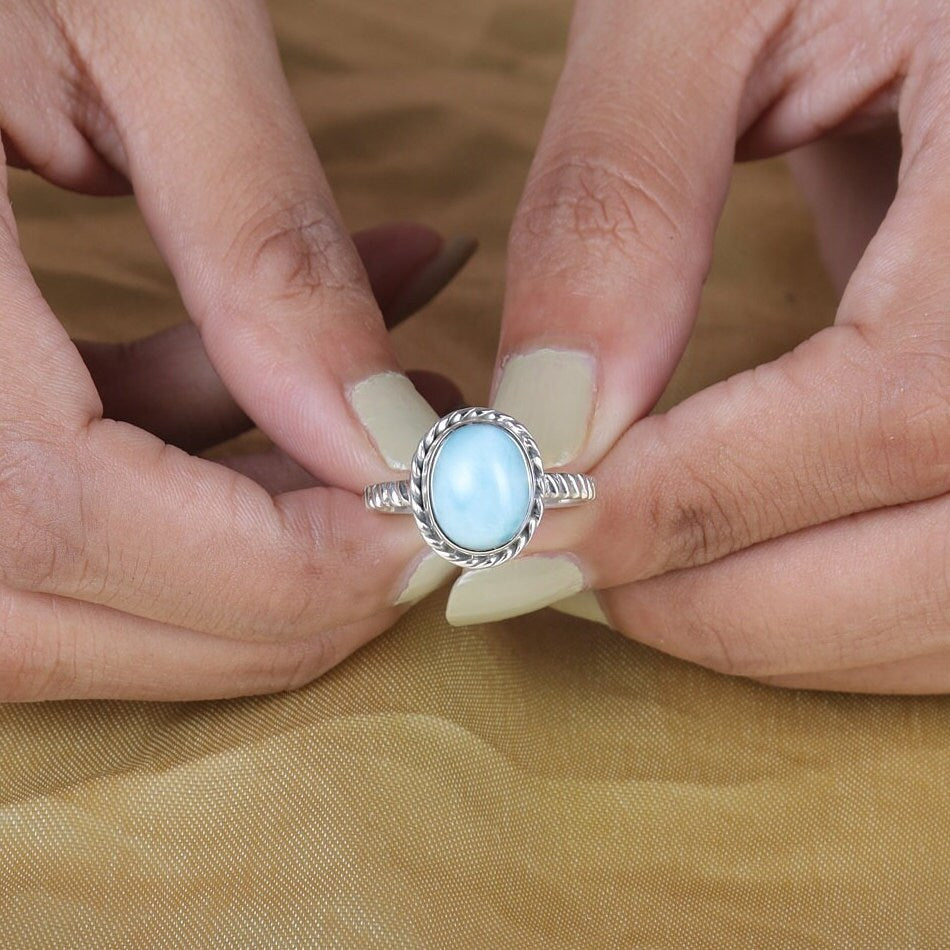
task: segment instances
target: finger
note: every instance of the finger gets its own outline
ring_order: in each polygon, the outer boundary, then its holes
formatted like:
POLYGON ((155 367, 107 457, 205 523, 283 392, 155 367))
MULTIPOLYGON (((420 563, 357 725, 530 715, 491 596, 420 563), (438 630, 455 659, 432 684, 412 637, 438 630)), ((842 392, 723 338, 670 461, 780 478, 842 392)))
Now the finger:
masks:
POLYGON ((789 163, 812 211, 825 264, 839 293, 843 291, 857 264, 884 218, 895 196, 901 155, 900 131, 891 122, 871 130, 824 139, 790 153, 789 163))
POLYGON ((507 286, 493 405, 523 421, 538 441, 547 466, 589 465, 601 458, 622 431, 650 409, 665 386, 690 334, 711 256, 713 234, 729 182, 738 127, 741 93, 766 25, 748 16, 734 23, 717 4, 666 4, 589 0, 576 6, 564 67, 510 236, 507 286))
MULTIPOLYGON (((125 345, 80 341, 76 343, 90 372, 103 403, 105 417, 131 423, 189 451, 199 451, 240 434, 252 424, 230 394, 209 361, 195 325, 187 322, 125 345)), ((444 241, 436 232, 418 225, 395 223, 353 235, 377 301, 390 329, 422 307, 451 280, 468 258, 460 255, 460 240, 444 241)))
POLYGON ((134 617, 106 607, 39 594, 22 593, 0 588, 0 702, 24 702, 75 699, 107 699, 161 701, 205 700, 292 690, 314 680, 396 621, 401 610, 394 609, 336 631, 317 631, 309 639, 277 644, 235 642, 134 617))
MULTIPOLYGON (((753 677, 761 683, 785 688, 868 693, 911 694, 931 694, 947 692, 950 681, 950 649, 931 654, 927 654, 849 669, 804 673, 781 674, 753 677)), ((560 612, 609 627, 611 622, 604 612, 600 596, 588 590, 551 605, 560 612)), ((636 637, 635 631, 629 635, 636 637)))
POLYGON ((217 373, 240 406, 279 445, 316 476, 356 491, 395 468, 405 468, 418 440, 435 417, 400 371, 360 261, 344 228, 325 177, 284 78, 264 4, 199 4, 175 0, 169 4, 144 8, 120 56, 99 49, 120 76, 107 93, 142 213, 175 278, 217 373), (175 44, 162 44, 163 71, 143 73, 137 64, 155 56, 155 36, 166 35, 168 22, 189 22, 188 32, 175 31, 175 44))
POLYGON ((783 688, 863 693, 907 695, 946 694, 950 688, 950 649, 935 654, 918 656, 903 660, 846 670, 805 674, 796 674, 756 677, 762 683, 783 688))
POLYGON ((602 586, 705 563, 768 539, 857 512, 926 499, 950 490, 950 423, 947 396, 936 383, 946 333, 940 329, 887 333, 841 325, 819 334, 785 357, 698 394, 664 417, 648 420, 628 433, 597 473, 602 503, 584 515, 584 540, 576 547, 602 586), (617 522, 628 526, 622 537, 603 538, 595 551, 595 533, 617 522))
POLYGON ((676 572, 598 594, 615 628, 662 650, 723 672, 759 678, 842 671, 950 652, 950 495, 912 505, 869 512, 780 538, 700 568, 676 572))

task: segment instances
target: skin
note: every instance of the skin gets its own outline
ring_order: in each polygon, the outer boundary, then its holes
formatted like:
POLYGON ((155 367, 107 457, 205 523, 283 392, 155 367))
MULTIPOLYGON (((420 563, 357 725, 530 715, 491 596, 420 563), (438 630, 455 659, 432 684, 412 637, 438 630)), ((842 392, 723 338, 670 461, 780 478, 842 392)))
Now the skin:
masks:
MULTIPOLYGON (((281 69, 265 6, 256 0, 170 0, 166 2, 19 0, 0 4, 0 126, 6 159, 65 187, 104 195, 134 190, 143 216, 180 289, 193 324, 123 348, 72 342, 40 295, 20 251, 3 168, 0 207, 0 381, 0 699, 17 701, 80 697, 194 699, 282 690, 308 682, 395 621, 401 610, 392 607, 409 565, 425 548, 410 524, 366 512, 358 493, 365 483, 393 476, 346 402, 346 387, 374 373, 398 370, 380 307, 439 250, 442 238, 427 229, 406 224, 348 236, 281 69), (246 429, 252 418, 279 447, 269 454, 217 463, 190 454, 246 429)), ((457 401, 451 386, 430 376, 419 382, 437 404, 457 401)))
POLYGON ((720 671, 785 686, 881 692, 944 692, 950 688, 950 280, 948 249, 950 126, 944 115, 950 84, 950 17, 942 5, 900 0, 871 4, 845 0, 780 0, 654 3, 647 0, 578 0, 567 58, 512 232, 499 368, 508 355, 548 346, 591 351, 598 361, 597 400, 589 441, 570 468, 594 470, 599 502, 543 523, 531 553, 566 552, 575 558, 613 625, 631 637, 720 671), (666 414, 644 418, 670 377, 690 334, 734 157, 766 157, 793 150, 796 173, 816 209, 827 262, 843 293, 834 324, 781 358, 700 392, 666 414))
MULTIPOLYGON (((950 84, 950 18, 937 5, 909 0, 758 0, 579 0, 563 72, 512 231, 499 366, 508 355, 550 346, 592 351, 598 362, 596 409, 588 442, 570 467, 594 471, 600 501, 542 523, 531 553, 570 552, 618 631, 714 669, 786 686, 887 692, 940 692, 950 689, 950 339, 948 247, 950 128, 942 115, 950 84), (691 331, 733 160, 794 151, 796 172, 817 210, 827 260, 844 291, 835 324, 781 359, 704 390, 663 416, 647 416, 674 369, 691 331)), ((281 74, 263 3, 232 0, 34 2, 0 5, 6 68, 0 78, 0 124, 8 159, 67 187, 105 193, 134 188, 147 223, 174 274, 212 366, 210 412, 185 433, 173 399, 166 413, 146 399, 104 410, 102 394, 125 392, 100 367, 123 361, 73 345, 39 296, 20 254, 8 202, 0 207, 0 281, 4 287, 0 376, 0 699, 83 697, 198 698, 291 688, 315 677, 394 621, 397 580, 421 545, 410 524, 365 513, 355 491, 390 474, 345 405, 345 386, 395 364, 373 295, 281 74), (219 434, 230 415, 252 417, 283 451, 244 465, 259 480, 185 453, 219 434)))

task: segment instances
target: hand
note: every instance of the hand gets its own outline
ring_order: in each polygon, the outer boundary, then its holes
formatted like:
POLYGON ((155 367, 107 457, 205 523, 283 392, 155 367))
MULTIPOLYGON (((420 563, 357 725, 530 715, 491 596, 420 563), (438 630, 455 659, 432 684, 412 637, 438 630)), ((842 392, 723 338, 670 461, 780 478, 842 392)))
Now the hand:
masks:
POLYGON ((599 609, 620 632, 711 668, 789 686, 887 692, 950 691, 950 211, 950 120, 950 13, 941 4, 790 1, 651 4, 645 0, 579 0, 571 30, 568 56, 510 238, 509 279, 493 403, 533 429, 549 465, 594 471, 598 502, 544 520, 528 557, 457 581, 448 604, 450 621, 468 622, 525 612, 587 588, 598 589, 599 609), (829 260, 843 280, 856 262, 833 324, 782 358, 701 391, 666 414, 645 418, 668 380, 690 334, 735 153, 746 159, 786 152, 830 134, 833 147, 798 158, 811 194, 852 222, 845 239, 823 224, 829 260), (867 157, 897 118, 902 132, 899 188, 891 148, 867 157))
POLYGON ((435 414, 398 368, 373 291, 397 318, 433 292, 463 261, 464 253, 417 226, 388 228, 349 239, 282 73, 264 6, 255 0, 173 0, 160 4, 114 0, 0 3, 0 126, 7 158, 63 186, 100 194, 133 189, 154 240, 171 269, 211 364, 192 330, 178 330, 120 350, 72 343, 38 292, 20 251, 3 173, 0 229, 0 700, 87 697, 178 699, 230 696, 292 687, 313 678, 392 623, 404 606, 447 575, 417 570, 424 547, 412 524, 365 512, 358 490, 402 467, 435 414), (174 444, 198 450, 247 426, 249 416, 281 451, 222 464, 191 456, 174 444), (403 287, 414 275, 416 299, 403 287))

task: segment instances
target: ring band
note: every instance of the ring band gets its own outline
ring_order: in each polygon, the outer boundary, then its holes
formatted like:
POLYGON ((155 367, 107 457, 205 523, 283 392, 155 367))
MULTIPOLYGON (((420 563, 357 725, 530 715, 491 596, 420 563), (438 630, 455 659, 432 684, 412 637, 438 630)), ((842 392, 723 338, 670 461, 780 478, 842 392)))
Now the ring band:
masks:
MULTIPOLYGON (((593 479, 588 475, 577 473, 544 473, 542 500, 544 508, 557 507, 572 507, 594 499, 596 495, 593 479)), ((367 509, 389 514, 412 514, 409 490, 410 480, 404 479, 375 484, 364 489, 364 498, 367 509)))
POLYGON ((525 427, 503 412, 472 406, 445 415, 422 438, 412 460, 409 479, 372 484, 364 489, 364 502, 370 510, 390 514, 412 513, 424 540, 439 555, 470 570, 494 566, 518 555, 532 537, 546 508, 576 506, 596 499, 594 479, 583 473, 544 473, 538 446, 525 427))

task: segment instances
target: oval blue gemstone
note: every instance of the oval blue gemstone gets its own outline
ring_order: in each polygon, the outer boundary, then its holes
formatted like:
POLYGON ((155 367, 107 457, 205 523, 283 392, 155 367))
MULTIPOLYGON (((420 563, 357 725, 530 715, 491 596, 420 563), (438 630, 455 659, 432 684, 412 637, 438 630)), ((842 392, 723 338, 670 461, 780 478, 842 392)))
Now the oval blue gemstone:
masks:
POLYGON ((444 438, 431 468, 430 495, 433 516, 444 535, 457 546, 472 551, 489 551, 503 546, 517 536, 529 513, 533 498, 533 484, 526 458, 516 440, 505 430, 491 423, 471 423, 454 430, 444 438))

